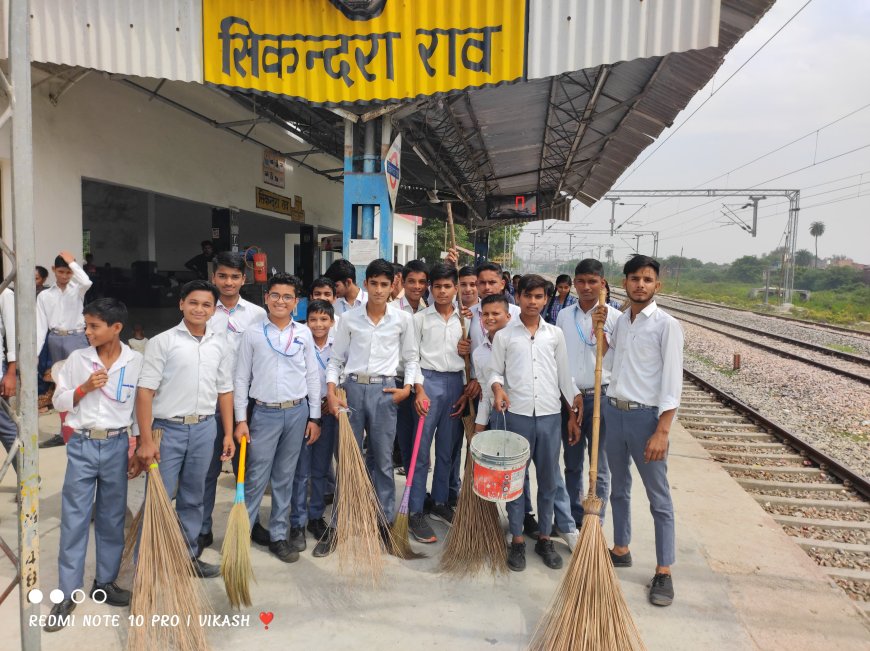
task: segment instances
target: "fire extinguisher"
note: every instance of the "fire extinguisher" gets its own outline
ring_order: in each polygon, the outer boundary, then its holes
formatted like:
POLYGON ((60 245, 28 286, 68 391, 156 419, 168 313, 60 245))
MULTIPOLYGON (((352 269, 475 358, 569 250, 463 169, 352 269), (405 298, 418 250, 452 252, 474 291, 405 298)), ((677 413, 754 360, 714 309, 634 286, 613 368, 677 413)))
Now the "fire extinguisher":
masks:
POLYGON ((267 270, 267 255, 263 252, 258 252, 253 254, 253 262, 254 280, 258 283, 265 283, 268 277, 267 270))

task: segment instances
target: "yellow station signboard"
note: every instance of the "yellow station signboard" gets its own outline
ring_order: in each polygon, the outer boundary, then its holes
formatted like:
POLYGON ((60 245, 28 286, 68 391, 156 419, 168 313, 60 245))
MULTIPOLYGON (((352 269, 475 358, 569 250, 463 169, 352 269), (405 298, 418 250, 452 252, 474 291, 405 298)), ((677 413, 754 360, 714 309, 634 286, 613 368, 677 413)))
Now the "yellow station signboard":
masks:
POLYGON ((203 0, 204 82, 303 99, 316 104, 333 104, 398 100, 521 80, 524 74, 527 26, 526 0, 385 0, 378 15, 364 20, 346 16, 337 3, 329 0, 203 0))

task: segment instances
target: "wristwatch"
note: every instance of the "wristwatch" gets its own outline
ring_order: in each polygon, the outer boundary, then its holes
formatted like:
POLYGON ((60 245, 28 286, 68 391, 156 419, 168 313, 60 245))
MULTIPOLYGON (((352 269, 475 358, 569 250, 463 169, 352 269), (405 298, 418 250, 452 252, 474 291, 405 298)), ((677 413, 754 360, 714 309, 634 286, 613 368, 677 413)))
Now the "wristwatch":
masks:
POLYGON ((320 418, 308 418, 308 422, 314 423, 318 426, 322 426, 322 419, 320 418))

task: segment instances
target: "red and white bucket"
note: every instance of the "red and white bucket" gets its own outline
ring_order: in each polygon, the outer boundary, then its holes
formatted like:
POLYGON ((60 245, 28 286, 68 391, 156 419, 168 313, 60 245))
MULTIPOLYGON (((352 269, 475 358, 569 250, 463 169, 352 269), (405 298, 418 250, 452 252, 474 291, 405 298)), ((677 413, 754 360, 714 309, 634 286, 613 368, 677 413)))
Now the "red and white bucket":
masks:
POLYGON ((475 435, 471 440, 470 451, 472 457, 473 481, 473 491, 482 499, 493 502, 508 502, 518 498, 522 494, 526 468, 530 454, 530 447, 528 441, 518 434, 504 430, 486 430, 475 435))

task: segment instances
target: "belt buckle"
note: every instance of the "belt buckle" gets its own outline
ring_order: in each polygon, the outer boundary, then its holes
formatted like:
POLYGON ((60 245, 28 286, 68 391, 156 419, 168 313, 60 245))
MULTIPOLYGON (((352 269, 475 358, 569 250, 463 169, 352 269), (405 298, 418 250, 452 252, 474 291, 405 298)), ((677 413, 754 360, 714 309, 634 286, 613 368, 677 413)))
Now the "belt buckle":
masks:
POLYGON ((108 438, 108 429, 90 429, 89 432, 89 438, 93 440, 104 440, 108 438))
POLYGON ((287 409, 292 407, 296 405, 296 401, 292 400, 287 400, 280 403, 279 404, 279 408, 282 409, 287 409))
POLYGON ((356 381, 358 384, 362 384, 366 385, 371 384, 371 376, 367 374, 361 374, 357 373, 356 376, 356 381))
POLYGON ((631 410, 631 402, 626 400, 616 399, 616 405, 618 409, 623 410, 631 410))
POLYGON ((188 415, 183 417, 183 425, 191 425, 198 424, 200 421, 198 415, 188 415))

